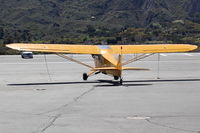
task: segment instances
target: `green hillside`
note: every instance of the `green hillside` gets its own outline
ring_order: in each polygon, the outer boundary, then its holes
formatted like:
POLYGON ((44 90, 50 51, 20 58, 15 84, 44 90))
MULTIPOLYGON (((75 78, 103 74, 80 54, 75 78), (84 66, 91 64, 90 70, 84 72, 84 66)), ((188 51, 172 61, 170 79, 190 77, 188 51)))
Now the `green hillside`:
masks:
MULTIPOLYGON (((181 42, 187 42, 198 43, 199 38, 200 8, 200 0, 6 0, 8 1, 0 0, 0 43, 21 42, 36 42, 40 41, 50 43, 99 43, 103 41, 110 43, 140 43, 156 41, 181 42)), ((1 54, 4 53, 0 48, 1 54)))

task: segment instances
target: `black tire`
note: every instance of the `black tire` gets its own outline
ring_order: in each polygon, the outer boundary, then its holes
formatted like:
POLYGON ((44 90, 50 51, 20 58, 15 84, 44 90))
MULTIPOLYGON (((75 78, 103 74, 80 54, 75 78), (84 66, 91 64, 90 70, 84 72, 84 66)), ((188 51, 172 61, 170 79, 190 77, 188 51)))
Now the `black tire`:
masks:
POLYGON ((120 78, 118 76, 114 76, 114 80, 118 80, 120 78))
POLYGON ((88 78, 88 77, 87 73, 83 73, 83 80, 87 80, 88 78))

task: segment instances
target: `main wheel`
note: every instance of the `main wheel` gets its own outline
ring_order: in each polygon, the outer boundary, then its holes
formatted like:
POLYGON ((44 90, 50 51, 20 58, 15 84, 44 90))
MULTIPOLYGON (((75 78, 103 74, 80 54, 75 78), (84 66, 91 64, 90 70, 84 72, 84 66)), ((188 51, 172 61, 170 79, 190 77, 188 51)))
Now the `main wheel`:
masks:
POLYGON ((118 76, 114 76, 114 80, 118 80, 120 78, 118 76))
POLYGON ((88 78, 88 77, 87 73, 83 73, 83 80, 87 80, 88 78))

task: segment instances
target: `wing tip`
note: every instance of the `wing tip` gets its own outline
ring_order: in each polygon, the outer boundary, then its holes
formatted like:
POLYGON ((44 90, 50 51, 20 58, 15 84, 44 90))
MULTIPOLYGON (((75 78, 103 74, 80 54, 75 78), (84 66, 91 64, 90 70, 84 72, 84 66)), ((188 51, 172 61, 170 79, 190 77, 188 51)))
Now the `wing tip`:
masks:
POLYGON ((195 50, 199 47, 196 45, 191 45, 190 48, 191 46, 191 50, 195 50))
POLYGON ((6 47, 11 48, 13 48, 13 44, 6 44, 6 47))
POLYGON ((20 43, 13 43, 11 44, 7 44, 6 47, 16 50, 20 50, 19 51, 21 50, 20 45, 20 43))

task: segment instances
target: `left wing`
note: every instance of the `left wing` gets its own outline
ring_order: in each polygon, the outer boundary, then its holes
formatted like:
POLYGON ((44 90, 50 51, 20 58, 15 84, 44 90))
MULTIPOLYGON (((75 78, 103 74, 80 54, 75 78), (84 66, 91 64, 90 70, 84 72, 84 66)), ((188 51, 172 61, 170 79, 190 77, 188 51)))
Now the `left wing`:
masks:
POLYGON ((73 44, 30 44, 17 43, 13 43, 15 44, 10 44, 6 45, 7 47, 18 50, 23 51, 35 51, 44 52, 63 53, 83 54, 100 54, 105 56, 106 58, 107 56, 107 54, 121 54, 148 53, 163 53, 178 52, 182 52, 191 51, 197 48, 197 46, 196 45, 182 44, 164 44, 144 45, 85 45, 81 44, 77 45, 73 44))
POLYGON ((113 49, 114 53, 118 54, 122 53, 123 54, 138 54, 143 53, 141 54, 150 53, 168 53, 183 52, 195 50, 197 47, 196 45, 184 44, 154 44, 150 45, 146 44, 142 44, 140 45, 115 45, 109 46, 113 49))

